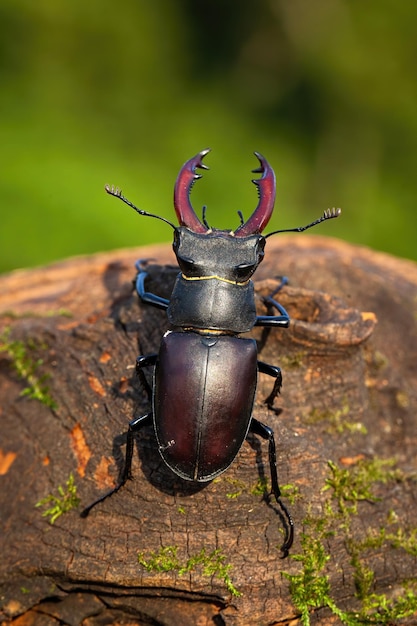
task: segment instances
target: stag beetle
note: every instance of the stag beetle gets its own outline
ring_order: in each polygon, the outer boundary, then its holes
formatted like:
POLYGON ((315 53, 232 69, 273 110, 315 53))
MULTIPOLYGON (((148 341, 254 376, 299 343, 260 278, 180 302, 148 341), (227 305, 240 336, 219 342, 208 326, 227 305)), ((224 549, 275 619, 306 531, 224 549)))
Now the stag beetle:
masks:
POLYGON ((204 150, 186 162, 180 171, 174 188, 174 204, 179 227, 162 217, 139 209, 123 196, 119 189, 107 186, 106 191, 129 205, 141 215, 157 218, 169 224, 174 230, 173 248, 180 268, 170 300, 146 291, 146 264, 137 262, 136 290, 141 300, 167 312, 170 328, 162 338, 159 353, 137 357, 136 371, 152 401, 152 410, 130 422, 128 431, 124 467, 117 485, 84 509, 81 515, 85 518, 94 506, 119 490, 130 477, 135 433, 143 426, 153 421, 159 452, 166 465, 178 476, 188 481, 205 482, 210 481, 226 470, 234 460, 249 431, 258 435, 269 442, 269 463, 271 478, 271 492, 280 508, 285 529, 285 538, 281 550, 285 558, 293 542, 294 522, 281 497, 276 466, 276 449, 273 430, 252 417, 258 371, 275 378, 272 391, 265 401, 270 409, 281 388, 282 377, 280 368, 258 360, 256 340, 239 337, 256 326, 286 328, 290 322, 287 311, 273 298, 286 280, 264 301, 269 314, 258 316, 255 307, 254 287, 251 277, 263 259, 266 240, 271 235, 282 232, 300 232, 339 215, 340 209, 327 210, 320 218, 305 226, 262 234, 272 214, 275 200, 275 174, 263 155, 255 152, 260 164, 254 171, 262 176, 252 181, 258 188, 259 201, 256 209, 245 223, 239 210, 240 224, 235 230, 218 230, 207 225, 204 208, 201 221, 192 208, 189 196, 194 182, 201 177, 195 169, 208 169, 202 160, 210 150, 204 150), (142 368, 154 367, 153 390, 147 383, 142 368))

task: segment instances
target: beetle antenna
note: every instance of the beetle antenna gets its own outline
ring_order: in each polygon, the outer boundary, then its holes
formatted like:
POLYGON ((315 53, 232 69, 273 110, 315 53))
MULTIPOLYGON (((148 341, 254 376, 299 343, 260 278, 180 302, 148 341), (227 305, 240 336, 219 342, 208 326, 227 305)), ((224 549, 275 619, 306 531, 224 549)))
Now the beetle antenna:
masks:
POLYGON ((207 227, 207 229, 211 230, 211 228, 208 223, 206 219, 206 215, 207 205, 203 205, 202 210, 202 220, 203 224, 207 227))
POLYGON ((322 216, 309 224, 300 227, 288 229, 284 229, 271 232, 264 236, 266 238, 270 236, 278 233, 291 232, 302 232, 320 223, 329 219, 337 218, 341 213, 341 208, 334 208, 325 210, 322 216))
POLYGON ((244 222, 243 214, 242 211, 238 210, 237 212, 240 220, 240 225, 243 226, 244 222))
POLYGON ((108 194, 113 196, 121 200, 141 215, 152 217, 163 221, 171 226, 175 231, 176 226, 164 217, 160 216, 150 213, 138 208, 125 197, 123 196, 122 192, 119 188, 109 185, 105 185, 105 190, 108 194))

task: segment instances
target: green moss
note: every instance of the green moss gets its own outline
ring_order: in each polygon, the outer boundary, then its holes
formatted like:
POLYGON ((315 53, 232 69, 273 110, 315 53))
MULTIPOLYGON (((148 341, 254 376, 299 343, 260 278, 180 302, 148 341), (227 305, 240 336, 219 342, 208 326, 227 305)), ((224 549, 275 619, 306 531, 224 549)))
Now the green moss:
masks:
POLYGON ((268 493, 268 482, 266 477, 263 477, 258 479, 258 480, 252 488, 251 487, 250 493, 253 495, 258 496, 262 496, 268 493))
POLYGON ((384 354, 377 350, 373 353, 372 358, 372 364, 376 370, 377 369, 382 370, 387 368, 389 364, 389 360, 384 354))
POLYGON ((49 393, 49 389, 45 382, 49 377, 48 373, 39 375, 38 371, 43 362, 42 358, 34 359, 28 353, 37 349, 47 350, 47 344, 36 344, 33 340, 28 340, 26 344, 18 340, 10 340, 10 328, 6 328, 0 336, 0 352, 5 352, 12 361, 12 364, 19 378, 24 380, 29 384, 19 394, 37 400, 51 408, 56 409, 57 405, 49 393))
POLYGON ((296 485, 290 484, 286 484, 284 485, 280 485, 281 497, 287 499, 292 506, 295 502, 302 498, 299 489, 296 485))
MULTIPOLYGON (((370 565, 372 552, 390 549, 406 551, 411 557, 417 558, 417 528, 389 530, 389 526, 395 526, 399 520, 394 511, 389 510, 386 527, 369 529, 365 537, 357 539, 357 531, 352 532, 352 524, 363 501, 378 502, 376 491, 378 485, 405 480, 404 474, 395 468, 393 459, 361 460, 357 465, 347 468, 341 468, 329 461, 329 474, 321 491, 327 495, 323 505, 324 515, 315 517, 310 514, 304 521, 304 530, 301 536, 301 552, 290 557, 301 565, 301 569, 297 574, 283 573, 289 582, 291 596, 295 606, 300 612, 301 620, 304 626, 310 625, 310 612, 326 606, 345 625, 374 624, 392 624, 415 613, 417 609, 417 579, 405 581, 396 590, 395 596, 373 593, 376 576, 370 565), (332 590, 327 570, 332 558, 331 547, 332 535, 342 536, 351 566, 351 581, 354 587, 358 610, 343 611, 332 597, 332 590)), ((348 585, 348 572, 344 572, 345 580, 348 585)))
POLYGON ((383 594, 371 593, 364 598, 364 609, 361 613, 357 614, 357 620, 350 623, 355 624, 365 624, 386 625, 390 626, 399 622, 397 621, 413 615, 417 610, 417 586, 411 582, 409 588, 405 584, 402 595, 398 595, 394 598, 390 598, 383 594))
POLYGON ((144 551, 138 554, 138 558, 139 564, 143 566, 148 572, 162 572, 175 571, 180 569, 180 562, 177 556, 177 546, 167 546, 159 549, 158 552, 151 551, 146 560, 144 551))
POLYGON ((63 308, 55 310, 51 310, 41 313, 33 311, 28 311, 21 313, 17 313, 12 310, 7 310, 0 312, 0 318, 18 319, 33 318, 64 317, 72 318, 73 314, 70 310, 63 308))
POLYGON ((402 390, 398 390, 395 396, 397 406, 403 409, 407 409, 408 408, 410 404, 410 400, 409 396, 406 391, 402 390))
POLYGON ((368 596, 371 592, 372 587, 374 583, 375 575, 372 569, 363 563, 364 562, 360 559, 362 552, 358 544, 356 544, 351 539, 347 543, 347 548, 351 557, 350 562, 353 568, 353 580, 356 591, 357 598, 366 604, 368 596))
POLYGON ((394 548, 400 548, 409 554, 416 558, 417 558, 417 528, 413 528, 407 533, 401 528, 399 528, 396 533, 386 533, 386 541, 391 543, 394 548))
POLYGON ((368 429, 360 422, 352 422, 347 419, 351 409, 347 403, 341 409, 333 412, 327 410, 321 411, 318 409, 314 409, 309 413, 305 419, 306 424, 310 424, 327 423, 326 431, 331 434, 349 432, 353 433, 366 434, 368 429))
POLYGON ((293 354, 281 356, 280 360, 280 364, 282 368, 286 370, 291 369, 295 369, 301 366, 306 353, 305 351, 300 351, 293 354))
POLYGON ((44 506, 52 503, 52 506, 42 513, 42 517, 50 517, 49 523, 53 524, 57 518, 75 508, 79 507, 80 500, 77 494, 77 488, 75 484, 72 472, 66 482, 66 490, 61 486, 58 487, 59 497, 51 494, 39 501, 35 506, 38 507, 44 506))
POLYGON ((294 605, 300 611, 302 624, 306 626, 310 625, 310 611, 322 607, 327 607, 343 621, 346 616, 336 605, 331 598, 329 578, 325 571, 325 567, 331 557, 324 545, 327 538, 333 534, 329 527, 328 520, 324 517, 320 518, 308 517, 304 520, 305 531, 301 534, 301 541, 302 553, 291 555, 292 559, 301 563, 302 567, 300 574, 290 574, 284 571, 284 575, 289 581, 290 591, 294 605))
POLYGON ((238 497, 247 490, 246 488, 246 484, 242 481, 238 479, 234 479, 224 475, 224 481, 230 485, 233 489, 226 494, 226 497, 230 499, 234 499, 238 497))
POLYGON ((173 571, 177 572, 179 576, 197 569, 202 569, 203 576, 219 578, 223 582, 230 593, 235 596, 240 596, 240 593, 233 584, 230 574, 231 565, 225 563, 226 558, 218 548, 209 553, 203 548, 196 554, 190 557, 185 561, 181 561, 177 555, 178 548, 174 546, 161 547, 158 552, 150 551, 146 558, 143 552, 138 555, 139 564, 143 566, 148 572, 166 572, 173 571))
MULTIPOLYGON (((266 497, 270 492, 268 480, 266 476, 260 477, 254 485, 250 486, 241 480, 228 477, 229 476, 223 476, 212 481, 215 483, 225 482, 233 488, 225 494, 228 499, 235 499, 245 493, 255 496, 261 496, 266 497)), ((293 504, 300 496, 298 487, 291 484, 287 484, 285 485, 280 485, 281 496, 289 500, 290 504, 293 504)))
POLYGON ((331 472, 331 476, 326 479, 326 484, 323 491, 331 489, 333 498, 337 501, 339 512, 344 515, 347 514, 357 514, 357 507, 359 502, 365 500, 372 502, 380 500, 373 492, 376 483, 381 483, 385 484, 389 481, 394 480, 398 480, 402 478, 401 472, 391 469, 395 464, 395 459, 373 459, 369 460, 362 460, 352 467, 348 468, 340 468, 331 461, 327 462, 331 472))

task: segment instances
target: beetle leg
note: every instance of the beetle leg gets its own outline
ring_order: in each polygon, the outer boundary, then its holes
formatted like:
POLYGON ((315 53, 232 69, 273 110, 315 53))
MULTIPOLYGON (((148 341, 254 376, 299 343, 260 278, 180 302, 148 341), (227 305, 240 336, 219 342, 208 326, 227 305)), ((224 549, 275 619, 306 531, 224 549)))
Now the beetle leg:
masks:
POLYGON ((136 373, 147 394, 149 402, 152 398, 152 389, 147 380, 142 369, 142 368, 150 366, 155 366, 157 361, 158 356, 155 352, 154 354, 138 356, 136 360, 136 373))
POLYGON ((81 512, 80 516, 84 518, 88 516, 92 508, 117 492, 125 484, 127 480, 131 478, 131 469, 134 446, 134 434, 143 426, 150 422, 153 415, 151 411, 139 417, 133 419, 129 424, 129 428, 127 434, 126 449, 124 465, 120 475, 119 480, 116 486, 94 501, 81 512))
POLYGON ((251 432, 260 436, 269 442, 269 462, 271 478, 271 494, 273 494, 284 516, 286 534, 284 542, 281 548, 282 554, 283 552, 282 558, 286 557, 293 543, 294 535, 294 523, 289 511, 281 499, 281 492, 279 487, 276 463, 276 448, 273 430, 259 421, 252 417, 250 428, 251 432))
POLYGON ((263 362, 258 360, 258 368, 259 372, 266 374, 270 376, 275 377, 274 385, 272 390, 268 397, 264 401, 267 405, 269 409, 273 410, 273 403, 275 399, 279 394, 282 386, 282 375, 281 370, 278 366, 274 366, 263 362))
POLYGON ((282 305, 273 298, 288 282, 288 277, 282 276, 279 284, 277 287, 269 296, 262 298, 263 303, 265 304, 268 310, 268 315, 264 316, 257 316, 255 326, 272 327, 282 327, 286 328, 289 326, 290 320, 288 313, 282 305), (276 309, 281 315, 273 315, 273 309, 276 309))
POLYGON ((138 272, 136 278, 135 284, 138 295, 142 301, 152 305, 158 308, 166 310, 169 305, 169 300, 166 299, 145 290, 145 281, 148 274, 145 269, 145 262, 142 260, 138 260, 135 265, 138 272))
POLYGON ((276 288, 270 295, 271 298, 277 294, 281 289, 289 283, 289 281, 288 277, 284 276, 275 276, 276 279, 280 279, 280 282, 276 288))

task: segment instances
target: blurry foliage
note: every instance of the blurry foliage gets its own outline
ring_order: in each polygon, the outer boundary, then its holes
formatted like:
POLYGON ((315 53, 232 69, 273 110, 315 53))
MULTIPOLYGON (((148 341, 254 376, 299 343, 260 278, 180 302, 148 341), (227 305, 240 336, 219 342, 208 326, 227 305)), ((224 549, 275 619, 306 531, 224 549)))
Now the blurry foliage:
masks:
POLYGON ((104 194, 103 185, 108 182, 121 186, 126 196, 140 207, 173 220, 172 189, 179 168, 185 160, 207 146, 214 150, 205 160, 212 170, 193 190, 193 203, 198 213, 207 203, 209 223, 218 227, 236 227, 240 208, 247 218, 257 202, 250 171, 257 163, 252 150, 263 152, 276 171, 278 187, 276 210, 268 229, 298 226, 318 216, 327 207, 342 206, 344 217, 314 232, 332 235, 416 259, 417 121, 415 64, 417 48, 417 4, 411 0, 398 3, 393 0, 267 0, 155 1, 125 0, 117 5, 109 0, 58 2, 51 0, 2 0, 0 7, 0 125, 2 153, 1 186, 0 271, 39 264, 71 255, 172 239, 169 227, 140 216, 104 194))

